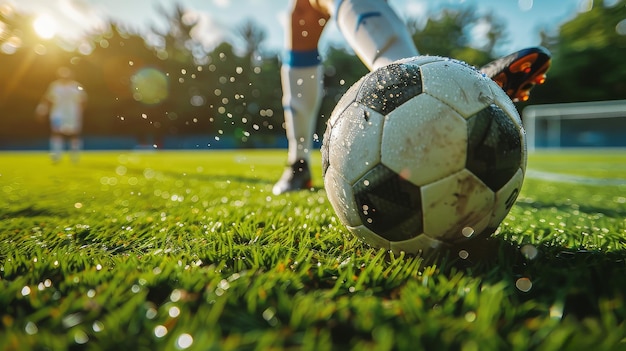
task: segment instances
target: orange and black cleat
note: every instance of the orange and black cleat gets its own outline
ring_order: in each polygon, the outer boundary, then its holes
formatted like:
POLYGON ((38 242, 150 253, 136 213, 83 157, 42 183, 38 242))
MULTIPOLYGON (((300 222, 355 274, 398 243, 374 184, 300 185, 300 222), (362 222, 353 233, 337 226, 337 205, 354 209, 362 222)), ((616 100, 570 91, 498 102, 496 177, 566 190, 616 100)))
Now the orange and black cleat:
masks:
POLYGON ((549 51, 542 47, 531 47, 500 58, 482 67, 480 71, 493 80, 499 85, 514 102, 525 101, 529 99, 531 89, 537 85, 543 84, 546 79, 546 73, 550 67, 551 61, 551 56, 549 51))

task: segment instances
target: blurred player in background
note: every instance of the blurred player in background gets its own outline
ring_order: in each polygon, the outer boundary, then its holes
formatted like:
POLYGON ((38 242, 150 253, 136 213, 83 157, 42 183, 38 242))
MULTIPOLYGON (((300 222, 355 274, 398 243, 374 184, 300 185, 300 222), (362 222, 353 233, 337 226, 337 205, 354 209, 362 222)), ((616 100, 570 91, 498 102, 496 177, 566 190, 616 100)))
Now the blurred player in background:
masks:
POLYGON ((51 131, 50 144, 51 158, 55 163, 60 160, 64 146, 65 139, 69 140, 72 162, 78 162, 79 153, 82 148, 82 142, 81 138, 84 106, 86 102, 87 96, 81 84, 74 80, 72 72, 68 67, 62 67, 57 70, 58 79, 52 82, 49 86, 41 101, 36 108, 36 115, 41 119, 49 118, 51 131))
MULTIPOLYGON (((311 188, 310 153, 319 110, 322 98, 323 71, 318 49, 318 44, 323 30, 330 18, 334 17, 339 28, 348 43, 363 62, 371 71, 400 59, 417 56, 418 52, 404 23, 384 0, 292 0, 286 40, 286 51, 281 69, 281 76, 286 132, 288 140, 288 166, 277 183, 273 186, 273 193, 277 195, 285 192, 311 188)), ((514 101, 526 101, 533 86, 544 82, 546 72, 550 64, 550 55, 544 48, 536 47, 522 50, 494 61, 480 69, 485 75, 495 80, 514 101)))

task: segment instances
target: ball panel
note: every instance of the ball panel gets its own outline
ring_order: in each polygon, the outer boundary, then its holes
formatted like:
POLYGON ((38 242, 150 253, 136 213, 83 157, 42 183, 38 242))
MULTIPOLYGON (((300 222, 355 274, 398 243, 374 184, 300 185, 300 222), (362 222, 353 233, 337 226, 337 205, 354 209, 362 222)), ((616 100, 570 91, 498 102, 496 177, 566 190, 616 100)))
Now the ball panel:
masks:
POLYGON ((440 100, 452 108, 463 117, 467 117, 472 115, 483 108, 494 100, 493 94, 490 86, 496 83, 485 77, 475 69, 462 62, 448 59, 430 63, 421 67, 422 71, 423 79, 424 92, 440 100))
POLYGON ((508 95, 496 84, 491 86, 493 92, 494 98, 494 103, 498 106, 510 117, 520 130, 523 130, 523 126, 521 118, 517 109, 515 105, 508 95))
POLYGON ((411 254, 421 255, 423 258, 427 259, 434 254, 443 247, 448 246, 441 241, 428 237, 427 235, 421 234, 411 239, 403 241, 390 242, 390 250, 395 254, 399 254, 403 252, 411 254))
POLYGON ((365 226, 361 225, 359 226, 347 226, 347 229, 354 235, 362 241, 372 247, 377 248, 382 248, 389 251, 390 246, 390 242, 373 232, 365 226))
POLYGON ((360 79, 347 90, 337 103, 334 108, 327 123, 330 127, 335 126, 336 120, 342 116, 343 111, 351 105, 354 104, 362 82, 365 78, 365 76, 360 79))
POLYGON ((517 171, 521 167, 523 152, 523 142, 519 127, 513 121, 506 112, 496 105, 492 104, 470 117, 467 122, 468 134, 468 141, 466 167, 477 176, 494 191, 500 189, 517 171))
POLYGON ((327 170, 330 165, 329 155, 330 151, 330 142, 329 142, 332 132, 332 127, 328 123, 323 136, 323 140, 320 151, 321 151, 322 173, 322 177, 325 177, 327 170))
POLYGON ((381 151, 381 162, 416 185, 426 184, 463 169, 465 165, 467 146, 467 130, 466 121, 447 106, 429 95, 422 94, 407 102, 389 114, 385 119, 383 131, 381 151))
POLYGON ((485 229, 491 216, 494 199, 494 193, 488 188, 477 177, 467 170, 463 170, 453 175, 428 185, 422 187, 422 200, 425 211, 424 222, 424 233, 433 238, 451 243, 457 242, 471 237, 475 233, 480 233, 485 229))
POLYGON ((356 97, 356 101, 384 115, 385 115, 412 98, 422 92, 422 84, 419 66, 393 63, 367 74, 356 97))
POLYGON ((500 189, 495 193, 494 208, 493 214, 489 223, 489 227, 494 227, 494 231, 507 215, 514 204, 518 196, 522 186, 524 178, 524 174, 522 169, 518 169, 514 176, 500 189))
POLYGON ((352 186, 358 212, 363 225, 387 240, 392 241, 406 240, 422 233, 422 214, 420 189, 382 164, 378 164, 368 172, 352 186))
POLYGON ((367 108, 359 104, 353 104, 344 111, 341 119, 338 119, 330 134, 328 141, 331 146, 328 151, 328 163, 338 169, 349 170, 349 172, 343 172, 343 176, 351 185, 374 165, 379 163, 380 159, 380 149, 381 145, 380 141, 384 117, 378 113, 367 108))
POLYGON ((328 198, 338 217, 341 222, 347 225, 356 226, 361 224, 361 220, 359 215, 356 211, 357 207, 351 187, 336 169, 331 166, 327 170, 324 180, 324 184, 328 198))

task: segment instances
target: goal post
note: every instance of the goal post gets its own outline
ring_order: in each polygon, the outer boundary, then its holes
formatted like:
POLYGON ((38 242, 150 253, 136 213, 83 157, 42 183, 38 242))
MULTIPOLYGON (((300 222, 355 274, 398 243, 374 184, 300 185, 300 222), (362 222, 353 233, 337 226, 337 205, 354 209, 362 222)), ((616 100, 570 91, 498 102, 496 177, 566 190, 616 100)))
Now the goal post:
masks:
POLYGON ((539 148, 597 147, 612 148, 626 147, 626 100, 614 100, 612 101, 584 102, 537 105, 528 106, 522 110, 522 117, 527 137, 527 147, 529 152, 533 152, 539 148))

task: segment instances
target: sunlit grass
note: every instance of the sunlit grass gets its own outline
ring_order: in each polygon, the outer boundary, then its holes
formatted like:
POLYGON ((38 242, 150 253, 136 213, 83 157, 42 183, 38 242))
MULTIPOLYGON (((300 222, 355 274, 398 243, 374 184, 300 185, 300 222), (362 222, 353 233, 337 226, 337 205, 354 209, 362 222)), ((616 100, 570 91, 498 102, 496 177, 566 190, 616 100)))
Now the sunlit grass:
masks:
MULTIPOLYGON (((465 260, 455 252, 429 266, 417 258, 393 257, 359 243, 338 222, 321 186, 319 155, 315 155, 315 190, 275 196, 271 192, 272 182, 280 176, 285 158, 284 151, 228 151, 220 152, 84 153, 78 165, 66 161, 53 166, 44 153, 0 153, 0 350, 61 349, 108 349, 143 350, 168 349, 210 350, 259 349, 373 349, 502 350, 626 349, 624 292, 626 288, 626 186, 556 181, 529 176, 518 201, 495 235, 487 241, 468 245, 465 260)), ((625 179, 623 153, 531 154, 528 164, 531 170, 602 179, 625 179)))

